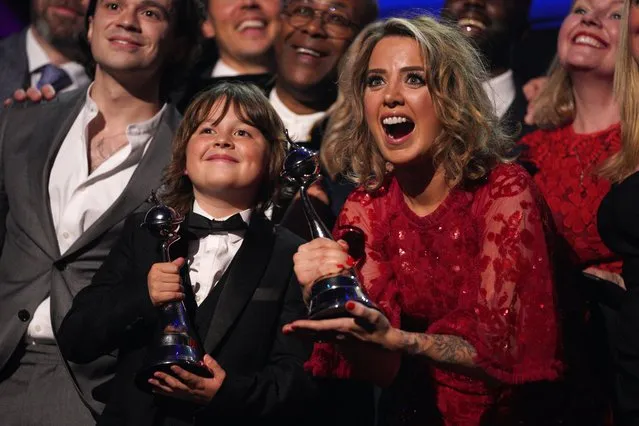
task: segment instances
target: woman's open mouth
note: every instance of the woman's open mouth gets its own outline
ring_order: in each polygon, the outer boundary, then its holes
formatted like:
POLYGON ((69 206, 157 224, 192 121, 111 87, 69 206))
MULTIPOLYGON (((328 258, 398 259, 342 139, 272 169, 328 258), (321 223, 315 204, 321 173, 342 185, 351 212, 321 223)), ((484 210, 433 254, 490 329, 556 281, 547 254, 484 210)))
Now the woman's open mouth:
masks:
POLYGON ((399 142, 406 138, 409 134, 413 132, 415 125, 413 121, 409 118, 404 116, 392 116, 390 117, 386 117, 382 119, 382 124, 385 132, 388 137, 394 142, 399 142))

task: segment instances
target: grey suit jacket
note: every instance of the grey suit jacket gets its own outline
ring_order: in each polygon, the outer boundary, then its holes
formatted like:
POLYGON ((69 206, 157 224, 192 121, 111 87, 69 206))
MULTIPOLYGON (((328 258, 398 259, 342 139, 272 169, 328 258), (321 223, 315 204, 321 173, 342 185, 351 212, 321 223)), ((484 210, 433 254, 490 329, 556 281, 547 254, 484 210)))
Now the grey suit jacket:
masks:
MULTIPOLYGON (((33 106, 8 109, 0 113, 0 322, 0 370, 4 367, 26 332, 29 320, 37 307, 47 296, 51 295, 51 315, 54 332, 58 329, 76 294, 90 282, 117 239, 125 219, 129 214, 147 209, 146 201, 152 190, 159 186, 163 169, 170 157, 172 137, 180 121, 179 113, 170 105, 165 112, 158 130, 124 191, 105 213, 62 255, 59 250, 50 210, 48 184, 51 167, 63 140, 84 104, 86 88, 62 94, 54 102, 33 106)), ((115 356, 105 356, 88 365, 68 364, 70 374, 88 406, 96 413, 101 411, 103 405, 93 398, 92 390, 108 379, 114 365, 115 356)))
POLYGON ((0 102, 12 96, 13 92, 17 89, 27 87, 30 83, 29 78, 28 61, 26 49, 26 35, 27 29, 0 40, 0 102))

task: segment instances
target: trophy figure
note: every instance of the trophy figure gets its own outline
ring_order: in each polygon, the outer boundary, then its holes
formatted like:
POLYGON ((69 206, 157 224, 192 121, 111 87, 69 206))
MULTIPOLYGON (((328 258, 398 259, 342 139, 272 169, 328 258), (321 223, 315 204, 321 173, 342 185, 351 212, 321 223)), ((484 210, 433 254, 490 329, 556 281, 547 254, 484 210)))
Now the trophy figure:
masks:
MULTIPOLYGON (((348 301, 355 301, 372 308, 377 309, 373 303, 369 300, 357 279, 353 269, 347 269, 338 274, 322 277, 312 284, 308 313, 309 318, 314 320, 332 318, 346 317, 351 316, 345 306, 348 301)), ((313 238, 324 238, 333 239, 332 235, 313 207, 307 193, 308 189, 320 176, 320 167, 318 153, 298 145, 289 140, 292 147, 285 159, 283 170, 281 174, 284 178, 300 186, 300 193, 303 210, 310 227, 310 231, 313 238)), ((362 230, 349 229, 351 233, 362 230)))
MULTIPOLYGON (((157 370, 171 375, 170 367, 176 365, 188 371, 203 377, 211 377, 210 373, 202 363, 203 353, 198 337, 191 326, 185 304, 181 301, 168 303, 158 307, 160 327, 156 339, 150 348, 145 367, 136 374, 136 383, 141 389, 150 390, 151 385, 147 382, 157 370)), ((147 228, 152 235, 162 240, 162 254, 164 262, 171 262, 169 248, 180 239, 179 228, 185 217, 180 215, 171 207, 161 204, 153 194, 151 198, 157 204, 146 213, 142 226, 147 228)))

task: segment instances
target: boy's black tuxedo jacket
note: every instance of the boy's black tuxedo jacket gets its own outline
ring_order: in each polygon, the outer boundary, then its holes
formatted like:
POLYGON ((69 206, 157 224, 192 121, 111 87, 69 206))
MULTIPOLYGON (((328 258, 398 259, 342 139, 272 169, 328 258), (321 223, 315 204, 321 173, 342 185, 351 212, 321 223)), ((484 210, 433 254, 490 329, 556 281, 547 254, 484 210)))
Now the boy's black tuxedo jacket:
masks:
MULTIPOLYGON (((196 411, 194 424, 236 425, 267 424, 311 424, 305 420, 313 419, 311 404, 317 408, 317 402, 328 395, 318 391, 317 383, 304 372, 303 364, 310 354, 311 344, 296 337, 284 335, 280 330, 283 325, 306 315, 300 289, 294 274, 292 258, 302 240, 284 228, 274 227, 262 214, 253 214, 241 247, 229 268, 222 292, 207 333, 201 337, 205 351, 213 356, 227 372, 225 381, 210 405, 196 411)), ((134 374, 142 367, 156 327, 157 311, 152 305, 147 289, 147 275, 153 263, 161 261, 160 242, 141 226, 143 215, 137 214, 128 220, 120 240, 93 279, 92 284, 78 294, 61 327, 58 338, 61 349, 68 361, 86 363, 105 353, 117 353, 116 377, 105 388, 109 389, 106 409, 97 424, 142 426, 152 425, 158 406, 168 402, 139 391, 133 383, 134 374)), ((188 240, 186 231, 180 230, 184 237, 170 248, 172 257, 187 256, 188 240)), ((182 274, 188 308, 193 306, 188 270, 185 266, 182 274)), ((368 386, 358 397, 369 403, 368 386)))

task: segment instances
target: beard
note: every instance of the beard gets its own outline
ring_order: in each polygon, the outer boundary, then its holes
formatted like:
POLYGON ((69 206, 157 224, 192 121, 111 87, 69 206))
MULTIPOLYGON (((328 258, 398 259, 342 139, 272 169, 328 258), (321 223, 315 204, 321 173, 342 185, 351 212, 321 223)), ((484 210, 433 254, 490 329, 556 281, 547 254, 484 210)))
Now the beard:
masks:
POLYGON ((80 0, 45 0, 31 18, 35 29, 43 39, 56 48, 62 50, 77 49, 79 39, 84 29, 84 17, 85 9, 80 0), (49 7, 54 6, 68 8, 79 13, 73 16, 67 16, 53 12, 49 7))

